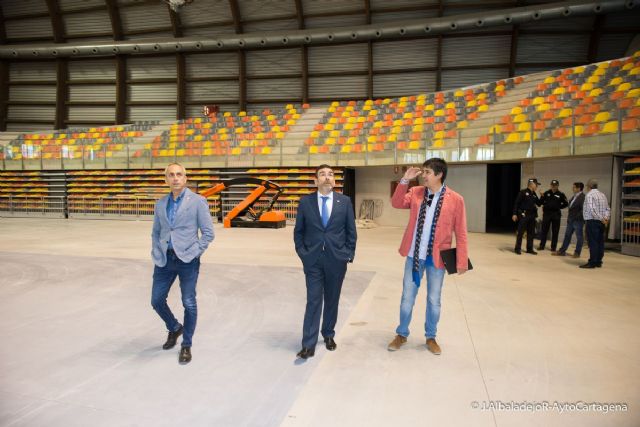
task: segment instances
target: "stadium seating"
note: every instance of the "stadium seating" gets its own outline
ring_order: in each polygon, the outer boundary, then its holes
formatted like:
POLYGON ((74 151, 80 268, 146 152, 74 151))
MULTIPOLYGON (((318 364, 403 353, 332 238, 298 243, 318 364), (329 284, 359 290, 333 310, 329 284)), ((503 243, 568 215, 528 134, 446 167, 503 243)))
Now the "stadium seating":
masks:
POLYGON ((556 140, 575 137, 590 137, 636 131, 640 130, 640 51, 631 57, 552 72, 508 113, 501 118, 498 124, 489 128, 485 134, 479 136, 475 144, 484 145, 494 138, 496 143, 508 143, 528 142, 532 139, 539 140, 556 140))
POLYGON ((376 152, 397 148, 403 150, 417 150, 425 148, 426 141, 431 141, 430 148, 442 148, 446 138, 455 138, 458 132, 465 128, 483 112, 487 111, 493 103, 524 80, 520 78, 515 78, 467 89, 410 96, 362 101, 351 101, 333 102, 328 108, 324 116, 305 141, 309 153, 357 153, 365 151, 376 152))
MULTIPOLYGON (((151 150, 152 157, 175 157, 211 156, 230 155, 234 156, 270 154, 275 146, 284 139, 286 134, 296 123, 308 105, 296 106, 290 104, 281 110, 265 109, 259 112, 247 112, 243 111, 236 113, 227 112, 206 117, 191 118, 179 121, 171 125, 170 129, 154 139, 152 143, 146 145, 143 150, 151 150)), ((135 157, 145 156, 145 151, 141 150, 134 153, 135 157)))
POLYGON ((16 139, 10 142, 5 151, 5 158, 17 160, 22 159, 61 159, 59 158, 77 159, 83 156, 87 159, 96 159, 116 156, 125 150, 126 145, 133 142, 159 122, 155 121, 132 125, 124 125, 105 127, 72 128, 48 133, 27 133, 19 135, 16 139))

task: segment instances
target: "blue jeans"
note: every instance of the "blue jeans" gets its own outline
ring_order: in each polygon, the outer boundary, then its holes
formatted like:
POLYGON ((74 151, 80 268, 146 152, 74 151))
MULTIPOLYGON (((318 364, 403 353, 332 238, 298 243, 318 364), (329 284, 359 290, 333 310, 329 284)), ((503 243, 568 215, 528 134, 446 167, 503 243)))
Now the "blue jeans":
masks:
MULTIPOLYGON (((441 292, 445 273, 445 269, 438 269, 431 263, 428 265, 421 261, 419 274, 421 279, 426 269, 427 293, 427 302, 425 320, 425 336, 428 338, 435 338, 437 330, 437 325, 440 317, 441 301, 441 292)), ((405 264, 403 283, 403 290, 400 308, 400 323, 396 330, 397 334, 405 337, 409 337, 409 325, 411 321, 413 308, 419 288, 415 284, 412 277, 413 257, 407 257, 405 264)))
POLYGON ((568 248, 570 244, 572 235, 575 231, 576 235, 576 242, 575 253, 580 256, 583 244, 583 231, 584 221, 578 220, 569 220, 568 219, 563 243, 559 251, 564 253, 568 248))
POLYGON ((173 250, 167 250, 167 264, 163 267, 155 266, 154 270, 152 291, 151 304, 154 309, 166 324, 167 330, 174 332, 180 329, 181 325, 175 317, 167 304, 167 298, 172 285, 177 277, 179 277, 181 292, 182 303, 184 308, 184 326, 182 347, 191 347, 197 319, 196 288, 200 265, 200 258, 194 258, 190 263, 185 263, 178 258, 173 250))
POLYGON ((586 220, 586 232, 589 246, 590 256, 588 264, 601 267, 604 254, 604 238, 605 226, 600 220, 586 220))

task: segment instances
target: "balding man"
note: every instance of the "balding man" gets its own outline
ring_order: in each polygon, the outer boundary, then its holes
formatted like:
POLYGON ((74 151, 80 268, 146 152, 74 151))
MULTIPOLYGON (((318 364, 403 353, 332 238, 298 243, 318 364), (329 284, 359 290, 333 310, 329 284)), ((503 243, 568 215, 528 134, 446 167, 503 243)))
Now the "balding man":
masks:
POLYGON ((604 251, 605 227, 609 223, 610 215, 610 210, 606 196, 598 190, 598 182, 594 179, 590 179, 587 183, 588 192, 585 197, 583 208, 583 216, 585 221, 587 238, 589 246, 590 257, 587 263, 579 267, 591 269, 602 267, 602 262, 604 251))
POLYGON ((171 163, 165 170, 165 178, 171 192, 156 203, 155 208, 152 237, 152 258, 155 265, 154 271, 151 302, 154 309, 163 320, 169 332, 162 349, 168 350, 174 347, 179 337, 183 336, 179 358, 181 364, 189 363, 192 358, 191 347, 197 319, 196 288, 200 264, 200 257, 214 238, 213 225, 207 201, 204 197, 194 193, 186 187, 187 175, 185 168, 177 163, 171 163), (177 276, 180 281, 182 302, 184 309, 184 322, 180 325, 167 304, 167 296, 177 276))

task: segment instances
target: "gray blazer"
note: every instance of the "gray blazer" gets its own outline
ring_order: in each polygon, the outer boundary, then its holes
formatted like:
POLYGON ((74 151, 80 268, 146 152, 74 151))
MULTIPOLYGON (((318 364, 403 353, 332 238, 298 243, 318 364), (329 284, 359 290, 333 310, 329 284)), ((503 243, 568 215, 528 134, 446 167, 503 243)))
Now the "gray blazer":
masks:
POLYGON ((214 229, 207 201, 204 197, 194 193, 187 188, 174 221, 174 228, 170 226, 166 211, 169 198, 171 193, 163 197, 156 202, 152 232, 152 250, 151 254, 154 264, 160 267, 165 266, 167 261, 166 256, 169 240, 171 239, 173 249, 180 260, 187 263, 202 255, 214 238, 214 229), (197 234, 200 229, 200 238, 197 234))

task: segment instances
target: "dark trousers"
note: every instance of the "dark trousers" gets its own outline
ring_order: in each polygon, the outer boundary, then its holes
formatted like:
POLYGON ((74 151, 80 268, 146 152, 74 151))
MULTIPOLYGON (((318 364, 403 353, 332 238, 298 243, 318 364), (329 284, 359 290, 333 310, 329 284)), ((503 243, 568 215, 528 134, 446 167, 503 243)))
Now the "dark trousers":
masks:
POLYGON ((558 240, 560 224, 561 220, 561 214, 558 210, 558 212, 549 212, 543 213, 542 226, 541 230, 540 243, 540 248, 544 249, 546 242, 549 229, 551 227, 552 234, 551 243, 551 250, 554 251, 556 250, 558 240))
POLYGON ((533 251, 533 242, 535 231, 535 227, 536 219, 535 214, 528 214, 519 219, 517 231, 517 235, 515 247, 516 250, 521 250, 522 240, 523 235, 526 230, 527 233, 527 240, 526 251, 533 251))
POLYGON ((572 220, 568 219, 563 243, 559 251, 564 253, 568 248, 570 244, 572 235, 575 230, 576 236, 576 241, 575 254, 580 255, 582 249, 583 243, 583 236, 584 220, 572 220))
POLYGON ((590 256, 588 263, 595 266, 601 266, 604 253, 604 238, 605 226, 600 220, 586 220, 586 233, 589 246, 590 256))
POLYGON ((335 336, 335 326, 338 314, 338 307, 341 290, 347 267, 347 262, 339 261, 329 257, 323 252, 316 263, 312 266, 305 268, 307 295, 307 300, 304 318, 302 347, 312 349, 316 346, 320 329, 320 319, 322 313, 322 336, 326 338, 335 336))
POLYGON ((184 308, 184 327, 182 347, 191 347, 197 319, 196 288, 200 265, 200 258, 195 258, 190 263, 185 263, 178 258, 173 250, 167 250, 167 264, 163 267, 154 266, 153 281, 151 303, 154 309, 166 324, 167 330, 174 332, 180 329, 180 324, 171 311, 167 303, 167 298, 172 285, 177 277, 179 277, 182 303, 184 308))

